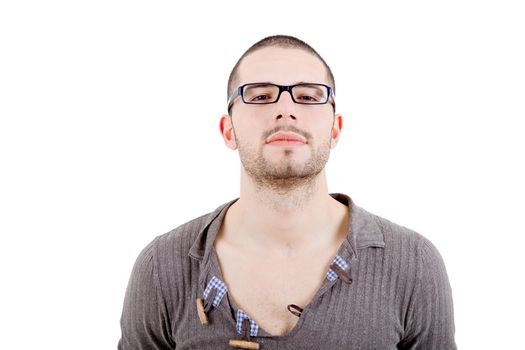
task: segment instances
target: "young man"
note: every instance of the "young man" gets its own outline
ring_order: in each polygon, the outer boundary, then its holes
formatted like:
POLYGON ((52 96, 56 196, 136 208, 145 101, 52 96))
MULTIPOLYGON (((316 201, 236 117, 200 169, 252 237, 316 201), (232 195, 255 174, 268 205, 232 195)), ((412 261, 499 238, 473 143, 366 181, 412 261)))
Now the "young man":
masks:
POLYGON ((452 294, 443 260, 434 245, 422 235, 364 210, 343 193, 328 193, 325 168, 330 152, 338 143, 342 128, 342 115, 335 113, 334 79, 329 67, 315 50, 299 39, 287 36, 272 36, 257 42, 241 57, 231 73, 228 85, 228 114, 220 119, 220 130, 226 146, 239 152, 241 163, 240 197, 223 204, 213 211, 156 238, 141 252, 134 266, 127 290, 121 319, 122 335, 118 349, 226 349, 234 347, 253 349, 456 349, 452 294))

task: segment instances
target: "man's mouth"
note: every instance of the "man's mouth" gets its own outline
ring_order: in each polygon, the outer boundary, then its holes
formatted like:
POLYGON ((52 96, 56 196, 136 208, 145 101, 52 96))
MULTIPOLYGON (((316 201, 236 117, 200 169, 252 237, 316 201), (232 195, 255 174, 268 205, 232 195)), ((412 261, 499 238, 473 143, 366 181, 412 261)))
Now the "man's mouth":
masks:
POLYGON ((307 144, 306 139, 299 135, 295 133, 287 132, 277 132, 272 135, 267 139, 266 143, 269 144, 307 144))

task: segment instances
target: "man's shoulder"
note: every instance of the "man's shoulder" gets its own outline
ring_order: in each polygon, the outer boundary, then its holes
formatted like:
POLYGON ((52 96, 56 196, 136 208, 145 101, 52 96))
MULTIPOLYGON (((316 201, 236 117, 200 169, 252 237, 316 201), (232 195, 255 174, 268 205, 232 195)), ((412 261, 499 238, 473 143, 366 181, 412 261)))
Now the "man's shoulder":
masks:
POLYGON ((213 212, 209 212, 198 217, 192 219, 188 221, 157 237, 161 241, 165 242, 172 241, 178 241, 183 240, 194 239, 205 226, 208 222, 209 217, 213 214, 213 212))
POLYGON ((365 218, 366 225, 362 225, 362 237, 359 237, 359 232, 357 232, 358 249, 379 247, 383 248, 383 258, 392 259, 403 263, 404 268, 398 272, 406 276, 409 279, 416 278, 420 279, 424 276, 430 277, 439 275, 446 271, 444 260, 437 246, 423 233, 367 211, 361 208, 363 211, 361 216, 365 218))
POLYGON ((367 242, 372 240, 375 241, 383 242, 383 246, 388 249, 397 249, 401 245, 405 246, 409 245, 420 249, 421 245, 428 246, 432 246, 432 244, 426 236, 415 229, 404 226, 387 218, 358 207, 357 210, 361 211, 361 215, 363 222, 359 224, 367 228, 363 230, 364 234, 360 237, 358 236, 358 246, 363 247, 368 246, 367 242))
POLYGON ((165 233, 158 235, 155 239, 157 242, 157 254, 166 258, 187 258, 192 247, 207 226, 212 222, 217 210, 215 210, 194 218, 176 227, 165 233))
POLYGON ((224 208, 233 201, 229 201, 220 205, 215 209, 192 219, 180 225, 165 233, 159 235, 155 238, 156 252, 159 258, 169 259, 176 258, 187 258, 191 256, 201 261, 203 256, 210 229, 215 229, 219 222, 217 218, 224 212, 224 208))

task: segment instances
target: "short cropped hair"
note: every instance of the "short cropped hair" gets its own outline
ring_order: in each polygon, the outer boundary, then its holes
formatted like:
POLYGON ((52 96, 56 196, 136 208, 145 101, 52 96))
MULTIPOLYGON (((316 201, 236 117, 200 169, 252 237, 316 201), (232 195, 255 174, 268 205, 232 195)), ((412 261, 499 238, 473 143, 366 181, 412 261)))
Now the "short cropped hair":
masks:
POLYGON ((260 49, 268 47, 291 48, 300 49, 312 54, 319 58, 322 62, 326 69, 327 77, 328 82, 332 88, 335 95, 335 80, 332 72, 330 68, 323 58, 309 45, 303 41, 295 37, 286 35, 274 35, 262 39, 254 44, 241 56, 232 70, 228 79, 227 94, 228 99, 237 87, 238 69, 243 59, 250 54, 260 49))

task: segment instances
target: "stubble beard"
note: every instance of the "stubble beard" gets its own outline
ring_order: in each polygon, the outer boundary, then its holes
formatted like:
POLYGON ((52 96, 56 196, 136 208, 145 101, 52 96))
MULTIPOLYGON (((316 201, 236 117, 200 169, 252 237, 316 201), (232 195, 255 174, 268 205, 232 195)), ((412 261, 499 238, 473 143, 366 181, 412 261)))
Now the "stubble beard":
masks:
MULTIPOLYGON (((302 165, 294 159, 295 148, 278 150, 283 153, 279 164, 268 160, 264 155, 264 149, 265 145, 255 149, 237 139, 240 160, 245 171, 259 189, 260 190, 273 192, 277 194, 285 195, 298 190, 309 192, 315 184, 315 180, 319 174, 324 168, 329 158, 330 152, 330 144, 328 140, 324 140, 315 148, 311 150, 311 155, 302 165)), ((304 147, 311 147, 307 143, 304 147)))

